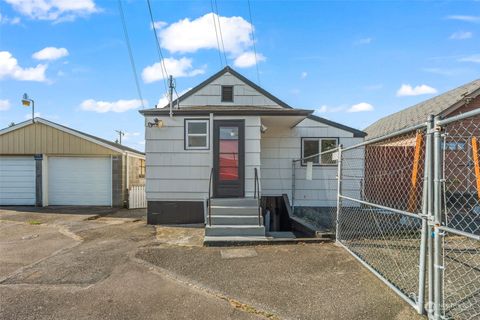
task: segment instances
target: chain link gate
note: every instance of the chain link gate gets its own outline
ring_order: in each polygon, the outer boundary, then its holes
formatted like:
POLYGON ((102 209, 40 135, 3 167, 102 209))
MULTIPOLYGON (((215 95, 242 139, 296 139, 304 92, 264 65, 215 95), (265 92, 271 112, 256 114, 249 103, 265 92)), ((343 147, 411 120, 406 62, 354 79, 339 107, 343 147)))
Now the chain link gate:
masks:
POLYGON ((480 140, 480 110, 478 109, 442 120, 430 116, 425 123, 356 145, 338 150, 338 192, 336 222, 336 241, 420 313, 427 313, 430 319, 480 319, 480 140))
POLYGON ((440 295, 435 296, 436 310, 441 315, 436 319, 480 319, 480 149, 480 109, 475 109, 469 112, 441 120, 436 118, 435 125, 435 151, 438 161, 435 165, 438 174, 436 183, 435 200, 438 206, 437 214, 440 225, 437 230, 439 240, 436 249, 436 257, 439 262, 435 270, 437 290, 440 295))

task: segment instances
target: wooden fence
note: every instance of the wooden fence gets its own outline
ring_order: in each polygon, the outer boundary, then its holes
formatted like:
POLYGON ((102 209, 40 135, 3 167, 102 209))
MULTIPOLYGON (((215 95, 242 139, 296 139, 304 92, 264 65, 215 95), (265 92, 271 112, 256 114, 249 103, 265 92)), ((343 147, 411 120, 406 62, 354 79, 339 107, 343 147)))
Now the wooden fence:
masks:
POLYGON ((136 186, 131 186, 128 193, 128 208, 131 209, 145 208, 147 207, 146 194, 145 185, 134 185, 136 186))

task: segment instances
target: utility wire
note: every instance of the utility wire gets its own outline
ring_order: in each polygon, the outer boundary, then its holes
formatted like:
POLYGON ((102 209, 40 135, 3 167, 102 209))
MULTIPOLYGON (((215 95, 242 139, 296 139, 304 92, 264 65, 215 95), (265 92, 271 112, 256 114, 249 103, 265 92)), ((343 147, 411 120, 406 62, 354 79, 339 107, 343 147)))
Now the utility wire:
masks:
POLYGON ((162 76, 164 81, 165 91, 168 92, 167 80, 168 74, 167 70, 165 66, 164 58, 161 47, 159 42, 158 37, 154 23, 154 21, 150 0, 147 0, 148 7, 151 23, 152 28, 154 35, 158 53, 161 65, 162 76))
POLYGON ((249 17, 250 21, 252 38, 253 43, 254 55, 256 68, 257 78, 258 83, 260 86, 260 74, 258 64, 257 54, 256 49, 254 32, 253 21, 252 17, 250 0, 247 0, 249 13, 249 17))
POLYGON ((223 67, 223 61, 220 46, 219 38, 218 33, 216 20, 215 15, 216 15, 215 12, 214 7, 213 0, 210 0, 211 7, 212 11, 212 17, 214 25, 215 32, 217 45, 219 58, 220 62, 220 67, 223 67))
POLYGON ((219 17, 217 1, 215 0, 214 1, 216 14, 218 22, 219 31, 221 43, 222 44, 223 54, 225 61, 225 65, 228 66, 228 61, 226 56, 224 44, 222 32, 220 21, 220 17, 219 17))
POLYGON ((118 4, 119 10, 120 15, 123 28, 124 35, 128 50, 129 56, 130 61, 136 86, 137 92, 141 102, 142 108, 143 109, 145 108, 144 101, 141 90, 140 85, 138 78, 138 75, 134 59, 132 50, 128 33, 126 23, 122 2, 122 0, 118 0, 118 4))

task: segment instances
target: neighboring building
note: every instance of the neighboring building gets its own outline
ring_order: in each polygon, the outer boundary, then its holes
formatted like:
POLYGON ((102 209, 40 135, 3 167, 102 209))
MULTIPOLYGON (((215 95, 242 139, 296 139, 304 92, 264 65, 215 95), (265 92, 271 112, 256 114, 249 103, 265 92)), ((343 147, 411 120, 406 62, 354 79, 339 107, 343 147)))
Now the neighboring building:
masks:
MULTIPOLYGON (((416 144, 420 150, 424 149, 423 133, 417 138, 417 133, 413 130, 401 136, 368 145, 365 149, 365 181, 364 194, 369 200, 379 204, 390 206, 394 203, 397 209, 412 211, 419 210, 421 203, 421 185, 424 163, 422 151, 418 171, 413 169, 416 144), (398 191, 416 189, 415 198, 398 191), (418 174, 417 185, 411 185, 413 171, 418 174), (385 172, 389 172, 388 176, 385 172)), ((444 118, 480 108, 480 78, 471 82, 381 119, 371 125, 365 129, 368 139, 376 138, 426 122, 429 115, 439 116, 444 118)), ((472 194, 477 191, 468 189, 474 186, 475 175, 466 173, 473 165, 471 158, 471 142, 469 138, 473 136, 480 137, 480 116, 449 125, 445 143, 445 160, 452 164, 446 174, 446 186, 453 184, 456 192, 464 193, 460 196, 472 194), (463 175, 467 178, 462 181, 463 185, 458 185, 454 178, 463 175), (455 134, 456 130, 460 134, 455 134)))
MULTIPOLYGON (((207 200, 209 196, 210 173, 212 172, 212 208, 219 215, 212 224, 225 225, 234 218, 221 220, 227 216, 228 206, 239 209, 231 214, 240 221, 240 210, 252 203, 255 189, 255 169, 259 176, 262 198, 278 198, 285 194, 292 200, 292 160, 318 153, 341 144, 349 146, 362 142, 366 133, 313 115, 311 110, 294 109, 230 68, 226 67, 173 102, 173 115, 169 116, 169 106, 139 111, 145 116, 146 138, 148 223, 204 223, 207 211, 207 200), (238 198, 224 200, 216 198, 238 198)), ((335 160, 327 156, 314 159, 313 180, 305 180, 306 166, 298 165, 295 207, 332 207, 336 205, 337 184, 336 180, 337 166, 335 160)), ((243 227, 257 223, 252 210, 250 223, 245 222, 243 227)), ((207 234, 214 234, 207 229, 207 234)))
POLYGON ((145 158, 144 153, 52 122, 41 118, 35 118, 33 122, 29 120, 4 129, 0 131, 0 205, 35 205, 39 206, 62 205, 125 206, 127 199, 127 190, 129 186, 134 185, 144 184, 145 166, 145 158))

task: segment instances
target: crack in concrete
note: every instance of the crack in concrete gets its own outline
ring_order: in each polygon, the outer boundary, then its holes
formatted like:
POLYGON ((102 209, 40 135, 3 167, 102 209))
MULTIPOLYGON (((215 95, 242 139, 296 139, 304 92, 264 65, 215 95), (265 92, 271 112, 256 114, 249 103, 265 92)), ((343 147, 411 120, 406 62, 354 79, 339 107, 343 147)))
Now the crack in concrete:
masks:
MULTIPOLYGON (((45 223, 36 227, 52 227, 58 230, 58 232, 76 241, 76 242, 68 246, 55 251, 51 254, 40 259, 32 263, 22 267, 3 277, 0 277, 0 284, 5 286, 4 282, 24 272, 25 271, 34 267, 40 263, 48 259, 57 255, 68 251, 83 243, 83 238, 77 235, 66 227, 58 225, 45 223)), ((28 225, 28 223, 24 222, 13 221, 5 220, 0 220, 1 221, 17 224, 21 224, 28 225)))
POLYGON ((135 255, 138 250, 133 250, 129 255, 130 260, 147 268, 152 272, 181 284, 185 286, 221 300, 227 301, 234 309, 244 312, 262 317, 266 319, 275 320, 280 320, 281 318, 277 315, 271 312, 263 310, 260 308, 247 303, 242 302, 227 295, 219 291, 206 286, 198 282, 177 274, 168 270, 136 257, 135 255))

